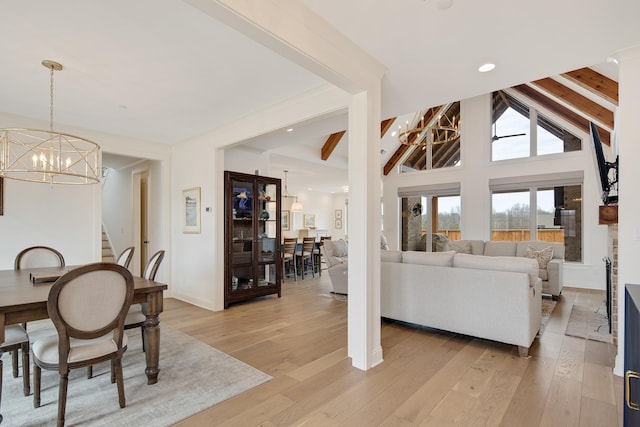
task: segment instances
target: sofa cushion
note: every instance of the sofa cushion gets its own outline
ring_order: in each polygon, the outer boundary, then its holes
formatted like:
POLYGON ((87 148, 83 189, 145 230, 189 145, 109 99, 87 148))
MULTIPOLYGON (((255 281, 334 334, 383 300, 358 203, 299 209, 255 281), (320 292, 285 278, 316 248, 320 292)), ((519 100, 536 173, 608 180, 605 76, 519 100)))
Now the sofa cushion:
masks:
POLYGON ((453 262, 453 267, 462 268, 467 268, 485 270, 506 271, 527 273, 529 276, 530 287, 534 287, 538 279, 539 269, 536 261, 532 259, 522 257, 469 255, 467 254, 455 254, 453 262))
POLYGON ((482 240, 454 240, 449 242, 450 250, 452 244, 459 245, 469 243, 471 246, 471 254, 476 255, 484 255, 484 246, 485 242, 482 240))
POLYGON ((484 256, 516 256, 516 251, 517 243, 513 241, 486 241, 484 247, 484 256))
POLYGON ((458 241, 456 242, 449 242, 449 250, 453 250, 457 253, 471 254, 471 243, 469 242, 464 242, 458 241))
POLYGON ((331 256, 340 258, 348 255, 348 246, 344 240, 340 239, 341 240, 324 240, 323 244, 326 256, 331 258, 331 256))
POLYGON ((536 241, 530 240, 528 241, 521 241, 517 242, 516 256, 520 257, 524 257, 529 246, 533 247, 537 250, 541 250, 550 246, 553 247, 553 259, 564 259, 565 253, 565 248, 563 243, 542 241, 536 241))
POLYGON ((451 267, 453 264, 453 257, 456 251, 440 252, 432 252, 410 251, 402 252, 402 262, 408 264, 417 264, 435 266, 451 267))
POLYGON ((546 270, 548 263, 553 257, 553 247, 551 246, 545 248, 541 250, 539 250, 529 245, 525 253, 525 257, 530 258, 536 260, 541 270, 546 270))
POLYGON ((390 262, 401 263, 402 261, 402 252, 400 251, 388 250, 382 250, 381 253, 381 261, 384 262, 390 262))

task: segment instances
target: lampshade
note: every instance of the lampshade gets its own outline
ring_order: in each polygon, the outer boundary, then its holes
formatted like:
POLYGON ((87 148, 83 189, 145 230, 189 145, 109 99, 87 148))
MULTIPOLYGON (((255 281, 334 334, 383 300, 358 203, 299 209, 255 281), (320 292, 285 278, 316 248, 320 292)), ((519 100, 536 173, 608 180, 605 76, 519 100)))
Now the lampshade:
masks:
POLYGON ((303 207, 302 204, 297 201, 297 199, 296 197, 296 201, 293 202, 291 206, 291 211, 294 212, 301 212, 303 211, 303 207))

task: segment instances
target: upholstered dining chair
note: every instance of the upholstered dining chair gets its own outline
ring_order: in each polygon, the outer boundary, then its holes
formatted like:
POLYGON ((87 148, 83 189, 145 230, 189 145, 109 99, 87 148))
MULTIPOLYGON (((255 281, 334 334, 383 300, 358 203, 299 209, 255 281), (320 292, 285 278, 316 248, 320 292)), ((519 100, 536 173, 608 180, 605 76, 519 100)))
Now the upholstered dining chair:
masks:
POLYGON ((120 408, 126 407, 121 359, 127 347, 127 337, 124 331, 124 322, 134 295, 134 282, 131 273, 125 268, 114 263, 93 263, 71 270, 60 277, 53 285, 49 292, 47 311, 58 333, 38 339, 32 345, 34 368, 34 407, 39 407, 41 402, 41 369, 57 370, 59 374, 58 416, 57 425, 64 426, 65 416, 69 370, 109 360, 117 385, 120 408))
POLYGON ((45 246, 33 246, 25 249, 18 253, 14 262, 14 269, 18 270, 26 268, 53 267, 65 267, 65 261, 63 256, 60 252, 53 248, 45 246))
MULTIPOLYGON (((18 350, 22 350, 23 384, 23 392, 26 397, 30 394, 29 342, 29 338, 27 333, 23 326, 19 325, 10 325, 5 327, 5 338, 0 348, 4 352, 11 352, 12 358, 13 377, 17 378, 19 374, 18 371, 18 350)), ((0 358, 0 393, 2 389, 2 361, 0 358)))
POLYGON ((315 237, 303 237, 302 247, 301 250, 296 252, 296 258, 301 268, 301 276, 303 280, 306 272, 307 273, 310 266, 311 270, 312 277, 315 277, 315 237), (307 266, 305 268, 305 261, 307 266))
MULTIPOLYGON (((25 396, 30 395, 30 382, 29 339, 26 329, 26 322, 21 325, 11 325, 6 327, 5 332, 5 340, 0 348, 4 352, 10 352, 12 355, 12 369, 13 377, 17 378, 19 374, 18 362, 20 349, 22 353, 23 381, 23 391, 25 396)), ((14 263, 14 269, 19 270, 25 268, 50 267, 65 267, 65 262, 64 258, 60 252, 52 248, 45 246, 32 246, 24 249, 17 254, 14 263)), ((2 383, 0 376, 0 388, 2 383)))
POLYGON ((133 257, 135 251, 135 247, 131 246, 123 250, 118 257, 116 261, 117 264, 122 266, 128 269, 133 257))
POLYGON ((297 238, 284 238, 282 259, 283 263, 283 268, 288 266, 289 272, 293 272, 293 277, 297 282, 296 254, 297 242, 297 238))
MULTIPOLYGON (((142 304, 133 304, 129 310, 125 320, 125 329, 141 328, 142 343, 143 352, 144 350, 144 324, 146 317, 142 309, 142 304)), ((165 251, 161 250, 151 256, 144 270, 142 277, 148 280, 155 280, 156 275, 160 265, 164 257, 165 251)))

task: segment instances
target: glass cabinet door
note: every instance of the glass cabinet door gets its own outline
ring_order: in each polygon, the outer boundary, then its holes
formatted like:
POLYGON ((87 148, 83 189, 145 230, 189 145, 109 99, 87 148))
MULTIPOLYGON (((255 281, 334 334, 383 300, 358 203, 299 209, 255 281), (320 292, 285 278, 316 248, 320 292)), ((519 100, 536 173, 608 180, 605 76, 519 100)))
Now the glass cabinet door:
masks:
POLYGON ((231 233, 232 237, 231 288, 232 292, 253 288, 254 280, 253 255, 254 215, 253 203, 254 201, 254 192, 253 183, 239 180, 232 180, 232 198, 233 206, 232 210, 231 233))
POLYGON ((278 224, 277 217, 277 185, 258 182, 258 198, 259 220, 257 221, 258 229, 258 264, 257 268, 258 286, 267 286, 276 284, 276 262, 279 258, 277 251, 277 228, 278 224))

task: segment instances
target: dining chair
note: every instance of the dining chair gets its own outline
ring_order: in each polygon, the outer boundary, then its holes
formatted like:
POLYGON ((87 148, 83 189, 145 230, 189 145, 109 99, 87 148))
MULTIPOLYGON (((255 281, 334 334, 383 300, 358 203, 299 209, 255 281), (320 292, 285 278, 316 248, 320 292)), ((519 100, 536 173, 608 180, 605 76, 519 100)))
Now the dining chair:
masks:
POLYGON ((298 262, 301 268, 301 276, 303 280, 306 272, 307 273, 310 266, 311 270, 312 277, 315 277, 315 254, 314 256, 315 248, 315 237, 303 237, 302 247, 301 250, 296 252, 296 262, 298 262), (305 261, 307 265, 305 268, 305 261))
MULTIPOLYGON (((290 273, 293 272, 293 276, 295 281, 297 281, 296 255, 297 242, 297 238, 284 238, 283 249, 283 254, 282 258, 284 270, 287 266, 290 273)), ((285 277, 286 275, 286 269, 285 271, 285 277)))
POLYGON ((26 268, 53 267, 65 267, 65 261, 63 255, 55 249, 45 246, 33 246, 25 249, 18 253, 15 259, 14 265, 14 269, 18 270, 26 268))
POLYGON ((135 251, 135 247, 131 246, 123 250, 116 260, 116 263, 128 269, 133 257, 135 251))
MULTIPOLYGON (((27 327, 26 322, 19 325, 11 325, 6 327, 5 332, 5 340, 0 347, 3 352, 10 352, 12 355, 12 371, 14 379, 19 376, 19 366, 18 368, 19 351, 22 350, 23 384, 23 391, 25 396, 30 395, 30 383, 29 338, 26 331, 27 327)), ((65 267, 65 262, 64 258, 60 252, 52 248, 45 246, 32 246, 24 249, 17 254, 14 263, 14 270, 19 270, 25 268, 50 267, 65 267)), ((2 383, 0 377, 0 388, 2 383)))
MULTIPOLYGON (((22 350, 23 384, 23 392, 26 397, 30 394, 29 341, 28 335, 23 326, 19 325, 10 325, 5 327, 5 336, 4 341, 0 347, 1 352, 11 352, 12 358, 13 377, 17 378, 19 374, 18 371, 18 351, 22 350)), ((0 358, 0 393, 2 389, 2 361, 0 358)))
POLYGON ((134 282, 131 273, 125 268, 114 263, 95 263, 82 266, 66 273, 57 280, 50 289, 47 304, 47 310, 58 334, 43 337, 36 340, 32 347, 34 367, 34 407, 39 407, 41 403, 41 369, 57 370, 59 374, 58 416, 57 423, 59 427, 64 426, 69 370, 111 360, 112 381, 117 383, 120 408, 126 407, 121 358, 127 347, 127 337, 124 331, 124 321, 132 301, 134 292, 134 282))
MULTIPOLYGON (((133 304, 129 310, 125 320, 125 329, 132 329, 140 327, 141 329, 142 345, 143 351, 145 350, 144 339, 144 323, 146 319, 146 316, 143 311, 143 304, 133 304)), ((157 272, 165 254, 165 250, 160 250, 153 255, 149 260, 144 270, 142 277, 148 280, 155 280, 157 272)))

